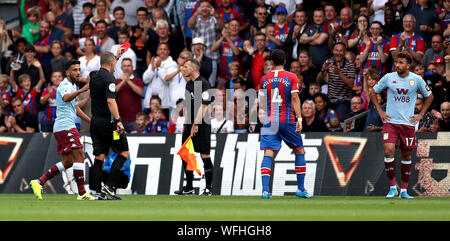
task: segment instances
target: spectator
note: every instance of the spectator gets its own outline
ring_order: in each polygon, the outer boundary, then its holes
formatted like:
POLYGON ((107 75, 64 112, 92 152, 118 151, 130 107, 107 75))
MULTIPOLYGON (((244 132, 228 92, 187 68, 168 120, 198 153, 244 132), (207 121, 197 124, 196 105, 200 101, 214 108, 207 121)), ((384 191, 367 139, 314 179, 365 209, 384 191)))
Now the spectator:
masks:
POLYGON ((310 100, 313 98, 311 97, 317 94, 317 93, 321 93, 321 87, 319 83, 315 81, 310 83, 308 88, 307 89, 307 93, 306 91, 302 92, 300 96, 301 98, 302 103, 307 100, 309 99, 310 100))
POLYGON ((145 6, 146 4, 147 11, 149 14, 148 18, 151 19, 152 19, 152 15, 153 9, 157 8, 157 0, 144 0, 145 6))
POLYGON ((258 91, 260 79, 264 74, 264 61, 270 57, 270 51, 266 48, 265 44, 266 38, 265 34, 261 32, 257 32, 254 37, 254 43, 255 49, 251 44, 250 40, 246 40, 244 43, 245 57, 244 55, 243 68, 245 73, 249 70, 248 79, 247 77, 248 88, 252 88, 258 91))
POLYGON ((442 118, 443 119, 439 120, 439 130, 442 131, 450 131, 450 102, 448 101, 446 101, 442 103, 440 107, 440 111, 442 118))
POLYGON ((341 42, 345 43, 348 47, 348 41, 354 32, 355 26, 352 19, 352 9, 349 7, 345 7, 341 9, 340 16, 341 21, 338 25, 338 23, 334 23, 330 24, 329 33, 330 36, 328 40, 328 45, 330 49, 334 46, 334 43, 341 42))
MULTIPOLYGON (((288 22, 287 15, 288 14, 286 8, 282 6, 278 6, 275 12, 276 17, 278 21, 274 24, 275 28, 275 38, 281 42, 283 44, 284 44, 288 36, 289 32, 293 27, 293 23, 292 22, 288 22)), ((291 52, 286 52, 289 53, 291 52)))
POLYGON ((240 24, 237 19, 231 19, 228 25, 228 28, 224 28, 222 31, 222 35, 214 44, 211 48, 213 52, 214 51, 220 50, 220 57, 219 66, 220 66, 218 83, 219 85, 221 81, 226 82, 226 80, 232 78, 228 68, 228 64, 233 61, 237 61, 242 63, 241 54, 243 48, 243 44, 244 40, 239 36, 239 28, 240 24))
POLYGON ((81 72, 80 82, 85 83, 89 82, 88 81, 90 71, 95 71, 100 69, 100 56, 96 54, 95 49, 95 45, 94 40, 93 40, 89 38, 85 40, 85 46, 84 51, 85 55, 80 58, 79 57, 80 65, 80 74, 81 72))
POLYGON ((307 21, 308 19, 305 11, 303 10, 296 10, 295 12, 293 26, 290 30, 286 40, 284 44, 284 48, 289 52, 291 53, 291 60, 298 60, 300 51, 305 50, 307 50, 307 46, 303 44, 300 44, 300 36, 304 33, 307 28, 307 21))
POLYGON ((35 50, 38 54, 38 58, 39 60, 45 68, 47 70, 51 69, 50 68, 50 61, 53 57, 53 56, 50 50, 50 46, 53 40, 53 38, 50 34, 50 25, 48 21, 44 20, 41 20, 39 26, 40 39, 34 44, 35 50))
POLYGON ((42 9, 39 7, 33 7, 28 9, 27 14, 26 12, 27 22, 23 25, 22 32, 22 37, 23 37, 27 40, 29 44, 34 44, 35 42, 39 40, 39 26, 38 22, 40 21, 41 17, 41 13, 42 9))
POLYGON ((133 75, 133 63, 132 59, 124 57, 121 62, 121 76, 116 81, 116 98, 118 106, 119 113, 126 132, 132 132, 137 130, 139 126, 136 126, 135 118, 137 113, 141 112, 142 108, 142 104, 141 97, 143 95, 143 91, 144 84, 142 79, 138 78, 133 75))
POLYGON ((349 49, 356 50, 355 52, 357 53, 361 52, 360 48, 363 41, 369 37, 369 18, 364 15, 360 15, 357 19, 357 25, 353 34, 348 41, 348 45, 347 45, 349 49))
POLYGON ((1 43, 3 51, 0 49, 0 57, 3 56, 0 60, 1 61, 0 66, 0 73, 9 73, 12 65, 19 65, 23 64, 25 56, 25 52, 27 45, 32 46, 28 43, 26 39, 22 37, 19 38, 13 42, 11 38, 9 38, 8 33, 3 26, 6 26, 0 22, 0 39, 2 39, 1 43), (12 54, 8 57, 8 52, 12 50, 12 54))
POLYGON ((25 110, 23 101, 19 96, 13 97, 11 102, 13 110, 15 115, 11 115, 5 118, 5 124, 9 132, 26 133, 30 133, 39 132, 39 128, 37 120, 35 115, 30 112, 25 110))
POLYGON ((157 106, 155 106, 151 111, 151 121, 147 124, 146 129, 147 133, 167 133, 168 130, 167 123, 164 119, 161 118, 163 114, 161 107, 157 106))
MULTIPOLYGON (((369 131, 381 131, 383 128, 383 122, 379 115, 379 114, 375 106, 371 101, 369 104, 369 110, 364 127, 364 132, 369 131)), ((384 104, 386 101, 386 94, 383 92, 379 93, 381 94, 376 94, 377 100, 380 105, 384 104)), ((384 111, 386 110, 386 106, 383 106, 382 109, 384 111)), ((369 86, 365 78, 364 81, 366 85, 369 86)), ((368 93, 365 94, 368 95, 368 93)))
POLYGON ((68 61, 72 59, 78 59, 77 49, 78 49, 77 39, 76 39, 74 34, 71 32, 67 32, 69 33, 65 33, 63 38, 64 48, 62 52, 68 61))
POLYGON ((311 100, 306 100, 302 105, 302 131, 305 132, 327 132, 328 130, 326 126, 326 125, 322 119, 316 117, 315 112, 316 114, 315 106, 314 102, 311 100))
POLYGON ((385 5, 387 2, 387 0, 368 0, 369 13, 373 13, 371 19, 370 18, 371 22, 372 22, 376 21, 381 22, 382 25, 384 25, 384 13, 385 5))
POLYGON ((314 65, 313 66, 311 53, 305 50, 304 50, 299 53, 299 61, 301 74, 303 78, 303 82, 307 90, 311 82, 316 82, 317 76, 319 74, 320 70, 318 70, 314 65))
POLYGON ((233 133, 234 131, 234 126, 232 121, 226 119, 224 115, 225 111, 224 105, 220 104, 216 104, 214 107, 214 116, 211 120, 211 132, 214 133, 233 133))
POLYGON ((145 3, 141 0, 114 0, 111 5, 111 9, 115 9, 118 5, 124 8, 125 17, 124 19, 128 26, 136 26, 138 23, 136 18, 137 16, 137 9, 141 7, 145 7, 145 3))
POLYGON ((40 98, 40 103, 44 108, 44 114, 41 121, 41 132, 53 132, 53 127, 56 117, 56 91, 59 85, 63 80, 63 72, 57 71, 53 71, 51 77, 51 83, 53 84, 45 88, 44 89, 40 98))
POLYGON ((230 89, 231 91, 231 96, 233 96, 235 90, 242 89, 245 91, 246 87, 245 80, 239 75, 239 71, 240 67, 239 63, 235 61, 234 61, 229 64, 229 68, 228 66, 231 76, 231 77, 224 85, 226 89, 230 89))
POLYGON ((79 38, 78 43, 79 46, 77 50, 77 55, 81 56, 85 55, 84 50, 86 39, 91 39, 94 41, 95 47, 95 52, 98 53, 100 52, 101 41, 99 37, 94 35, 94 28, 92 24, 88 22, 84 22, 81 26, 81 38, 79 38))
POLYGON ((403 5, 407 14, 410 14, 416 17, 417 22, 414 29, 414 32, 421 36, 424 40, 427 46, 431 46, 431 39, 434 34, 441 34, 441 21, 434 7, 430 7, 429 0, 421 0, 416 2, 408 0, 402 0, 403 5))
POLYGON ((370 24, 370 30, 371 38, 365 35, 363 39, 363 44, 361 45, 360 60, 363 66, 362 71, 370 66, 375 66, 378 70, 381 77, 386 73, 387 69, 385 64, 389 57, 389 49, 388 42, 382 37, 383 25, 379 22, 375 21, 370 24))
POLYGON ((171 119, 170 123, 169 124, 168 133, 182 133, 183 131, 185 120, 185 115, 184 117, 185 110, 183 102, 183 99, 179 99, 176 103, 176 112, 171 119))
POLYGON ((170 34, 169 29, 169 23, 165 20, 161 19, 156 22, 156 35, 150 38, 147 42, 147 47, 146 45, 147 53, 147 63, 150 63, 150 59, 155 56, 157 56, 157 48, 160 43, 168 43, 169 46, 171 46, 170 56, 174 59, 177 59, 184 47, 183 41, 178 37, 180 36, 170 34))
POLYGON ((206 47, 203 38, 199 37, 197 37, 192 40, 192 46, 193 58, 195 58, 200 64, 201 65, 200 70, 200 75, 206 79, 207 79, 211 76, 213 65, 213 60, 205 55, 206 47))
POLYGON ((404 18, 405 12, 405 8, 403 7, 402 0, 390 0, 386 2, 385 7, 385 17, 386 15, 387 9, 392 10, 392 11, 394 18, 395 21, 399 21, 404 18))
MULTIPOLYGON (((83 22, 90 22, 91 19, 94 15, 94 11, 95 5, 92 3, 87 1, 83 3, 82 4, 82 10, 84 17, 84 19, 82 20, 78 20, 78 21, 83 22)), ((75 15, 74 16, 74 23, 75 21, 75 15)), ((75 23, 75 27, 77 25, 77 23, 75 23)), ((81 15, 80 14, 80 19, 81 19, 81 15)), ((82 25, 80 24, 78 24, 78 25, 82 25)), ((77 5, 79 4, 78 2, 77 5)), ((78 31, 79 33, 79 28, 78 31)), ((75 7, 73 8, 75 9, 75 7)), ((75 14, 75 10, 74 11, 75 14)))
MULTIPOLYGON (((424 54, 426 45, 424 39, 413 31, 416 24, 416 21, 414 16, 410 14, 406 14, 403 19, 403 26, 404 32, 393 35, 390 41, 390 50, 394 61, 396 61, 397 55, 400 52, 405 51, 412 55, 414 61, 421 61, 424 54)), ((392 68, 394 69, 394 65, 392 68)))
POLYGON ((131 48, 135 53, 137 58, 136 67, 135 73, 137 77, 141 78, 143 73, 147 66, 146 62, 147 54, 146 44, 149 38, 149 33, 151 26, 151 21, 147 18, 148 14, 146 7, 141 7, 136 10, 137 14, 138 25, 132 27, 132 33, 130 39, 131 48))
POLYGON ((157 56, 152 58, 151 62, 149 66, 143 75, 143 79, 144 83, 148 85, 145 96, 144 101, 144 108, 149 108, 148 104, 150 103, 150 97, 157 94, 160 98, 162 103, 162 107, 164 114, 167 118, 170 118, 169 114, 171 108, 175 108, 175 102, 177 101, 171 99, 170 90, 169 84, 172 79, 168 78, 174 76, 167 76, 171 73, 175 72, 178 67, 176 62, 172 58, 169 54, 170 54, 170 49, 169 44, 165 43, 159 43, 157 50, 157 56))
POLYGON ((64 30, 64 32, 73 32, 74 28, 74 22, 72 12, 70 8, 64 8, 64 1, 62 0, 49 0, 49 6, 51 11, 55 13, 57 22, 56 27, 60 28, 64 30))
POLYGON ((267 26, 267 24, 271 22, 268 16, 269 14, 267 7, 264 5, 260 5, 256 7, 254 12, 254 16, 256 20, 254 24, 253 22, 250 27, 250 36, 255 36, 255 34, 263 29, 267 26))
MULTIPOLYGON (((324 7, 325 17, 325 24, 329 25, 333 24, 334 25, 339 25, 341 21, 341 20, 337 18, 337 13, 335 8, 333 4, 329 3, 326 3, 324 7)), ((329 27, 331 27, 330 25, 329 27)))
POLYGON ((328 98, 325 94, 321 93, 318 93, 312 97, 313 102, 314 100, 316 111, 316 118, 321 119, 325 122, 326 126, 330 129, 330 120, 333 118, 337 118, 337 114, 336 113, 331 106, 331 104, 328 98))
POLYGON ((339 121, 336 117, 332 118, 331 117, 329 124, 329 128, 330 132, 343 132, 342 126, 341 125, 339 121))
POLYGON ((240 8, 236 5, 234 3, 233 5, 231 0, 221 0, 221 6, 215 10, 223 22, 231 22, 232 19, 237 19, 240 25, 239 26, 238 33, 248 28, 249 24, 247 19, 240 8))
POLYGON ((363 74, 362 67, 361 58, 360 54, 359 54, 355 56, 355 60, 354 61, 356 73, 355 76, 354 85, 352 89, 353 94, 356 95, 360 95, 362 91, 363 85, 362 86, 363 80, 363 74))
POLYGON ((266 47, 271 51, 282 47, 283 43, 276 38, 276 34, 275 25, 271 23, 272 24, 267 24, 265 29, 264 29, 266 36, 266 47))
MULTIPOLYGON (((402 32, 402 23, 401 18, 396 18, 395 12, 393 8, 388 5, 389 1, 386 5, 385 10, 384 17, 385 21, 383 35, 384 33, 384 38, 389 41, 390 41, 392 35, 402 32)), ((401 4, 400 0, 396 0, 400 2, 400 6, 401 4)))
POLYGON ((6 125, 5 120, 9 117, 7 116, 3 113, 3 108, 0 108, 0 133, 7 132, 8 132, 8 127, 6 125))
MULTIPOLYGON (((363 102, 360 96, 353 96, 351 100, 351 111, 347 114, 345 119, 347 119, 360 114, 366 111, 363 106, 363 102)), ((346 131, 363 132, 367 117, 367 115, 366 115, 351 122, 349 122, 351 126, 346 126, 346 131)))
POLYGON ((211 48, 217 40, 216 30, 221 30, 223 27, 223 21, 221 20, 208 0, 200 0, 200 6, 193 15, 188 22, 188 26, 192 31, 192 38, 203 37, 206 48, 204 55, 212 59, 212 72, 209 79, 210 86, 215 86, 217 78, 217 68, 218 64, 219 52, 216 50, 213 51, 211 48))
POLYGON ((38 104, 37 106, 38 97, 45 80, 44 74, 42 66, 39 61, 35 60, 33 64, 39 71, 40 80, 33 88, 31 82, 31 77, 27 74, 23 74, 19 75, 18 80, 20 86, 19 88, 14 80, 16 78, 14 77, 15 73, 18 69, 12 68, 10 75, 10 81, 11 89, 14 95, 19 97, 22 99, 25 109, 25 110, 37 115, 38 111, 38 104))
POLYGON ((95 12, 94 16, 90 19, 91 24, 96 25, 96 23, 100 20, 102 20, 106 22, 107 24, 108 25, 112 23, 112 20, 110 16, 109 9, 108 5, 106 0, 96 0, 95 2, 96 6, 95 8, 95 12))
MULTIPOLYGON (((135 53, 131 47, 124 52, 123 52, 121 56, 117 61, 114 71, 114 76, 117 78, 121 78, 122 74, 122 60, 126 58, 127 58, 131 59, 132 63, 132 69, 133 67, 132 74, 133 74, 136 69, 137 61, 137 57, 135 53)), ((130 40, 130 34, 128 31, 124 30, 118 33, 118 44, 113 46, 110 51, 112 53, 116 53, 120 47, 130 40)))
MULTIPOLYGON (((364 86, 367 85, 369 89, 373 88, 377 83, 380 78, 380 76, 377 70, 373 67, 369 67, 363 72, 364 78, 363 77, 364 86)), ((370 102, 369 93, 364 91, 360 95, 363 102, 363 108, 367 110, 369 109, 369 104, 370 102)))
POLYGON ((366 3, 362 3, 360 6, 359 11, 360 16, 367 16, 365 17, 369 18, 369 11, 368 7, 366 3))
POLYGON ((133 132, 131 133, 139 133, 137 134, 147 133, 146 127, 147 123, 146 122, 147 116, 148 115, 143 112, 140 112, 136 114, 135 122, 136 122, 137 129, 133 132))
POLYGON ((118 6, 113 9, 113 15, 114 19, 110 27, 108 27, 107 32, 108 36, 110 36, 116 42, 118 42, 118 33, 122 30, 127 30, 128 28, 127 22, 125 20, 125 11, 123 7, 119 6, 118 6))
POLYGON ((30 76, 31 80, 31 88, 34 88, 39 81, 41 77, 40 76, 40 72, 39 68, 36 67, 34 63, 39 61, 35 58, 36 54, 35 48, 31 45, 27 45, 25 49, 25 56, 24 61, 22 60, 23 63, 20 64, 15 67, 11 68, 11 72, 13 68, 15 72, 14 79, 15 83, 19 83, 18 81, 18 77, 22 74, 27 74, 30 76))
POLYGON ((304 44, 308 44, 308 49, 310 53, 315 53, 312 57, 313 64, 318 68, 322 68, 323 63, 329 58, 328 37, 328 25, 324 25, 324 11, 321 9, 315 9, 314 12, 314 19, 313 17, 314 24, 308 27, 308 29, 302 34, 300 39, 300 43, 304 44))
POLYGON ((328 84, 328 96, 333 108, 337 113, 339 120, 342 121, 350 109, 350 101, 352 94, 352 89, 353 87, 355 74, 356 72, 354 64, 346 60, 344 56, 346 51, 345 45, 342 43, 336 43, 333 49, 333 57, 331 58, 325 63, 317 77, 318 82, 322 81, 323 82, 328 84))
POLYGON ((192 45, 192 31, 188 26, 188 22, 198 8, 200 3, 199 0, 180 0, 175 2, 172 14, 173 14, 174 18, 174 24, 180 29, 183 34, 184 32, 184 37, 186 44, 187 49, 191 49, 192 45))
POLYGON ((448 27, 450 23, 450 1, 448 0, 443 0, 442 3, 443 3, 444 13, 445 13, 442 17, 440 16, 443 22, 443 36, 447 41, 450 34, 450 28, 448 27))
POLYGON ((242 85, 240 85, 241 89, 236 89, 234 93, 234 114, 233 118, 234 122, 234 133, 246 133, 248 132, 249 124, 249 117, 248 115, 249 111, 248 104, 248 100, 245 95, 244 92, 242 85))
POLYGON ((9 115, 13 112, 12 111, 10 104, 11 102, 12 94, 10 90, 9 92, 9 76, 5 74, 1 74, 0 77, 0 109, 3 110, 1 113, 8 116, 9 115))
POLYGON ((265 75, 272 71, 274 67, 273 61, 271 60, 266 60, 264 63, 264 74, 262 75, 265 75))
MULTIPOLYGON (((431 130, 431 126, 435 120, 436 119, 431 113, 427 111, 419 122, 416 123, 415 128, 416 132, 430 132, 431 130)), ((414 114, 418 114, 422 111, 424 102, 423 97, 423 96, 419 94, 419 96, 417 98, 415 105, 414 114)))
POLYGON ((51 63, 51 68, 52 72, 59 72, 64 73, 65 71, 65 65, 67 61, 67 59, 63 56, 62 55, 62 44, 60 41, 56 40, 54 40, 51 45, 51 51, 54 57, 53 58, 50 63, 51 63))
MULTIPOLYGON (((170 97, 172 101, 176 103, 176 101, 180 100, 185 98, 185 89, 187 81, 186 80, 182 74, 181 71, 184 67, 185 61, 192 58, 192 56, 191 52, 187 51, 183 51, 179 56, 177 59, 177 67, 174 72, 170 73, 165 77, 173 80, 171 80, 169 86, 170 92, 170 97), (173 77, 170 76, 172 75, 173 77)), ((181 110, 177 109, 179 111, 174 114, 179 114, 177 113, 181 110)), ((197 44, 193 45, 197 47, 197 44)), ((169 115, 172 116, 172 113, 169 115)))
MULTIPOLYGON (((72 11, 72 15, 74 24, 73 33, 77 35, 77 36, 80 35, 80 29, 81 23, 86 22, 90 22, 94 14, 94 9, 95 5, 89 0, 78 0, 76 1, 70 1, 75 4, 71 7, 72 11)), ((95 22, 92 23, 92 25, 95 26, 95 22)))
POLYGON ((100 41, 100 53, 103 53, 110 50, 115 43, 116 43, 114 39, 108 36, 107 31, 108 24, 107 23, 105 20, 98 20, 96 23, 95 27, 95 31, 100 41))
MULTIPOLYGON (((265 0, 266 5, 267 4, 270 4, 271 7, 274 11, 278 6, 282 6, 286 8, 288 15, 289 18, 292 19, 294 14, 295 10, 298 9, 302 8, 303 2, 303 0, 265 0)), ((272 16, 272 22, 275 23, 277 22, 276 16, 272 16)))
POLYGON ((434 61, 439 57, 443 59, 444 57, 443 44, 443 40, 441 35, 439 34, 437 34, 433 36, 431 42, 431 48, 428 48, 425 52, 421 62, 425 65, 427 66, 430 63, 434 61))

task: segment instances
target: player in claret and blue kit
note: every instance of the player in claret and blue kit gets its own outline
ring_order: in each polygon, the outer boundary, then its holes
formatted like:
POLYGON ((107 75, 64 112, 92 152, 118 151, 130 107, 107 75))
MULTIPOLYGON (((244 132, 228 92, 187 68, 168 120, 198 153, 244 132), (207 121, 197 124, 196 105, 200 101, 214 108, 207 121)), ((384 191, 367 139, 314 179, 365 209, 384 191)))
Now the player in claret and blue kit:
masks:
POLYGON ((409 71, 412 61, 412 57, 407 53, 403 52, 398 55, 395 65, 396 72, 386 74, 373 88, 369 95, 379 114, 384 123, 382 134, 383 144, 385 156, 384 160, 386 173, 389 180, 390 190, 386 197, 389 199, 393 198, 398 194, 395 177, 395 167, 394 156, 396 147, 400 142, 401 156, 401 190, 399 196, 401 198, 410 199, 414 198, 407 193, 407 189, 412 167, 411 158, 412 152, 416 147, 415 124, 420 121, 429 108, 433 100, 433 96, 431 90, 421 77, 409 71), (379 93, 387 89, 387 102, 386 113, 382 110, 376 99, 376 93, 379 93), (419 93, 425 97, 425 102, 422 111, 418 114, 414 115, 414 110, 417 97, 419 93))
POLYGON ((304 198, 311 198, 312 196, 308 193, 304 187, 306 168, 302 138, 300 132, 302 128, 301 107, 299 96, 299 81, 296 75, 283 69, 285 62, 285 53, 281 50, 275 50, 270 54, 275 66, 273 71, 262 77, 259 88, 260 104, 262 107, 266 106, 267 113, 266 120, 261 131, 260 149, 264 151, 264 157, 261 166, 261 173, 263 190, 262 199, 271 199, 269 183, 271 172, 271 167, 275 150, 281 149, 281 140, 283 140, 288 146, 294 150, 295 156, 295 169, 297 177, 298 190, 296 196, 304 198))

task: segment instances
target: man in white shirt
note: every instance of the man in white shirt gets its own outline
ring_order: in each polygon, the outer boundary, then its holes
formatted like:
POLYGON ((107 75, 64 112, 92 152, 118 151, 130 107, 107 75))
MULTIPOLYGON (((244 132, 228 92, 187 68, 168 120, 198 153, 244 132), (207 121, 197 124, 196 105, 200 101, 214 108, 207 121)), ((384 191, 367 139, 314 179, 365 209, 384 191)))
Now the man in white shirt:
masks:
MULTIPOLYGON (((128 58, 132 59, 133 71, 135 71, 137 62, 137 57, 134 51, 130 48, 127 49, 122 55, 117 62, 114 71, 114 76, 117 80, 121 77, 123 72, 121 68, 122 66, 122 61, 124 58, 128 58)), ((130 40, 130 35, 128 31, 124 30, 125 31, 120 31, 118 34, 118 40, 119 44, 115 45, 111 48, 110 52, 115 53, 116 53, 119 48, 126 42, 130 40)))
POLYGON ((161 100, 162 109, 167 118, 170 118, 168 114, 171 109, 175 108, 176 100, 172 100, 170 90, 170 83, 173 79, 173 73, 177 71, 178 66, 176 62, 171 58, 170 53, 170 48, 168 43, 159 43, 157 49, 157 56, 152 58, 149 66, 143 75, 144 84, 148 86, 146 91, 143 105, 144 109, 149 107, 151 96, 158 95, 161 100))

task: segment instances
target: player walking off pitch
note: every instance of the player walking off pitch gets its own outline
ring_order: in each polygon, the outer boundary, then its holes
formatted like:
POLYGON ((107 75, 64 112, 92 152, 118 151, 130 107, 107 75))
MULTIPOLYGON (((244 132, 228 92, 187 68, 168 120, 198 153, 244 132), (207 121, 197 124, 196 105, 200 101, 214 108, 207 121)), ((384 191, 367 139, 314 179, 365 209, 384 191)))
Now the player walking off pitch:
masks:
MULTIPOLYGON (((400 142, 401 158, 401 190, 399 196, 401 198, 410 199, 414 198, 407 193, 408 182, 410 178, 412 165, 411 160, 412 150, 416 148, 415 123, 420 121, 432 103, 433 97, 431 90, 421 77, 409 71, 412 61, 412 57, 407 53, 403 52, 398 55, 395 65, 396 72, 386 74, 373 88, 369 95, 379 114, 384 123, 382 133, 383 144, 385 156, 384 160, 386 173, 389 180, 390 190, 386 197, 388 199, 392 199, 398 194, 395 177, 395 165, 394 156, 396 147, 400 142), (386 112, 383 111, 375 96, 387 88, 387 103, 386 112), (418 92, 425 97, 425 102, 422 111, 418 114, 414 116, 414 109, 418 92)), ((368 88, 365 84, 364 88, 368 88)))
POLYGON ((56 92, 57 114, 54 125, 54 134, 57 144, 57 150, 58 154, 62 155, 62 161, 55 164, 43 175, 38 179, 30 181, 30 185, 35 195, 38 199, 42 199, 42 191, 44 183, 66 169, 73 166, 73 172, 78 189, 78 195, 77 200, 97 200, 85 191, 84 165, 85 155, 84 157, 83 146, 80 141, 80 135, 75 125, 77 115, 86 121, 90 123, 90 119, 77 105, 78 95, 88 90, 90 84, 86 84, 82 89, 77 90, 77 86, 80 76, 80 62, 76 60, 70 60, 65 67, 67 76, 58 87, 56 92))

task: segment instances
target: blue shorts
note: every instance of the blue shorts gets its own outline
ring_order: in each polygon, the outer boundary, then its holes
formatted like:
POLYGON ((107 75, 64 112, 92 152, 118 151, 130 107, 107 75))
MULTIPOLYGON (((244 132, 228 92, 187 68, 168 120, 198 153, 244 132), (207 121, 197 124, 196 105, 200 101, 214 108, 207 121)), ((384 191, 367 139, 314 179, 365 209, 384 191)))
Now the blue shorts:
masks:
POLYGON ((279 150, 281 147, 281 140, 283 140, 290 148, 294 149, 294 148, 298 150, 303 148, 303 143, 302 139, 301 134, 296 132, 296 123, 279 123, 279 127, 277 133, 272 135, 264 135, 262 130, 260 145, 260 150, 279 150))

